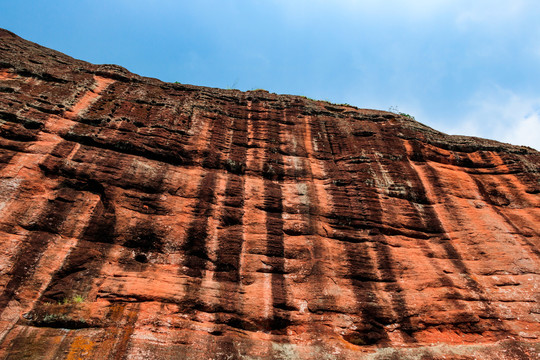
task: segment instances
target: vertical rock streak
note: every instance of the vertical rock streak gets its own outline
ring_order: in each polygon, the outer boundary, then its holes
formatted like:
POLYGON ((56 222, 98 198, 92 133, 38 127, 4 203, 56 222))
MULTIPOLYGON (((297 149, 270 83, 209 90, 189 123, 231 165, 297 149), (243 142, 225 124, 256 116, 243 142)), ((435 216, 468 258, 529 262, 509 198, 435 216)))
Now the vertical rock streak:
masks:
MULTIPOLYGON (((422 183, 426 193, 426 197, 434 204, 432 208, 434 218, 438 219, 440 227, 445 235, 441 240, 441 244, 448 258, 455 268, 464 278, 466 284, 471 290, 482 305, 482 311, 486 313, 479 315, 489 320, 487 321, 492 323, 496 331, 509 331, 501 321, 501 317, 490 303, 489 297, 483 287, 474 278, 472 273, 466 264, 457 248, 454 244, 455 241, 451 234, 451 228, 449 224, 453 222, 452 217, 457 215, 458 212, 452 211, 453 203, 452 199, 446 194, 439 182, 436 170, 428 163, 421 165, 417 165, 411 162, 411 166, 415 169, 422 183), (437 191, 434 190, 437 185, 437 191)), ((473 331, 482 331, 482 329, 478 329, 476 325, 471 324, 473 331)), ((487 325, 488 329, 492 325, 487 325)), ((458 219, 457 223, 461 223, 458 219)), ((474 245, 470 246, 474 249, 474 245)))
POLYGON ((219 175, 215 169, 219 169, 221 162, 221 149, 225 145, 224 137, 226 132, 224 118, 218 117, 213 120, 206 149, 203 149, 202 166, 208 169, 203 175, 197 190, 196 202, 191 215, 191 222, 188 227, 182 247, 184 259, 182 265, 186 270, 186 274, 191 278, 187 283, 180 311, 185 311, 190 309, 203 310, 207 308, 206 300, 201 297, 203 278, 208 270, 211 259, 208 252, 209 237, 212 231, 210 227, 210 219, 216 215, 217 209, 218 179, 219 175))
MULTIPOLYGON (((42 214, 38 215, 38 219, 31 221, 29 230, 32 231, 17 255, 13 263, 12 274, 10 280, 5 287, 0 302, 0 313, 2 312, 24 280, 32 276, 36 265, 45 248, 52 239, 58 234, 62 233, 61 226, 67 216, 74 210, 71 204, 76 201, 77 196, 71 189, 60 188, 56 193, 54 199, 48 202, 42 214)), ((84 95, 81 100, 74 105, 72 109, 65 113, 74 116, 87 107, 90 103, 89 96, 84 95)), ((96 77, 96 93, 92 91, 92 99, 96 98, 102 90, 106 88, 111 82, 102 78, 96 77)), ((55 139, 50 146, 48 151, 45 148, 44 156, 49 157, 48 152, 50 152, 54 154, 56 149, 61 147, 62 141, 55 139)), ((44 127, 56 127, 53 125, 48 125, 61 119, 51 116, 44 127)), ((12 160, 11 164, 23 163, 34 159, 24 159, 25 155, 21 155, 22 159, 12 160)), ((48 134, 41 132, 37 135, 37 142, 44 141, 48 134)), ((5 173, 10 173, 10 169, 4 169, 5 173)), ((20 174, 20 169, 16 171, 20 174)))
POLYGON ((254 138, 263 142, 263 152, 258 164, 263 178, 264 191, 262 195, 261 208, 264 212, 266 247, 263 254, 266 268, 264 272, 270 272, 270 295, 271 299, 268 317, 263 325, 265 331, 273 332, 274 331, 281 332, 285 330, 289 322, 286 313, 283 309, 287 307, 287 294, 285 276, 285 258, 283 226, 282 182, 284 177, 283 160, 281 153, 280 123, 274 118, 269 118, 272 110, 265 107, 265 103, 259 102, 253 105, 254 112, 251 118, 254 138))
POLYGON ((271 270, 271 291, 273 311, 273 315, 270 325, 271 330, 281 330, 287 327, 289 322, 288 316, 286 312, 280 311, 287 308, 288 295, 285 277, 285 250, 283 226, 283 202, 282 183, 284 175, 283 158, 281 155, 281 127, 278 119, 265 119, 266 129, 266 135, 265 142, 267 146, 265 150, 265 155, 263 167, 263 174, 266 178, 265 182, 264 205, 266 212, 266 232, 267 238, 266 251, 266 255, 270 262, 271 270))
MULTIPOLYGON (((355 242, 345 241, 344 245, 349 266, 349 276, 356 299, 357 306, 362 316, 362 322, 357 333, 346 337, 351 342, 361 344, 386 343, 390 341, 385 326, 393 323, 392 315, 385 306, 385 302, 379 295, 380 289, 377 283, 383 281, 396 282, 395 278, 391 272, 389 260, 389 253, 381 243, 380 229, 372 228, 373 224, 382 224, 382 209, 379 203, 377 193, 365 186, 366 180, 358 177, 362 172, 349 172, 340 163, 335 161, 336 154, 342 154, 346 155, 353 153, 347 138, 340 132, 334 119, 330 119, 323 122, 323 131, 326 136, 328 147, 332 155, 331 160, 326 162, 327 166, 332 166, 325 172, 335 174, 337 179, 329 183, 335 217, 334 228, 340 228, 350 232, 354 239, 357 235, 355 230, 367 230, 368 241, 360 239, 355 242), (366 202, 370 203, 370 211, 368 214, 362 204, 366 202)), ((404 312, 398 312, 399 316, 404 312)))

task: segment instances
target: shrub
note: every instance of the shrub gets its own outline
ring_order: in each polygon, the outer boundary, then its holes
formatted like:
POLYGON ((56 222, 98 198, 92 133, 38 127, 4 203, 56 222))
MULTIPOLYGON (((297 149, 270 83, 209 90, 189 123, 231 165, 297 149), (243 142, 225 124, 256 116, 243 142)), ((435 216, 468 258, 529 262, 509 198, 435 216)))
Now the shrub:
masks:
POLYGON ((74 295, 71 297, 66 297, 59 301, 59 304, 64 305, 74 304, 78 304, 83 303, 85 299, 84 298, 82 295, 74 295))
POLYGON ((398 107, 396 106, 391 106, 389 109, 389 111, 393 113, 401 116, 406 117, 410 119, 415 120, 415 117, 409 114, 399 111, 398 107))

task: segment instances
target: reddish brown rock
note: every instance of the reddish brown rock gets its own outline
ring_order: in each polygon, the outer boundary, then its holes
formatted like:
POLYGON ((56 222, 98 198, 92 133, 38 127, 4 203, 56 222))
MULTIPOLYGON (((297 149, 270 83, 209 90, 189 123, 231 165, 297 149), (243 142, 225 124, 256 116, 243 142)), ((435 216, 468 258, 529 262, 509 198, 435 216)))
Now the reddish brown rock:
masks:
POLYGON ((118 66, 89 64, 36 45, 1 29, 0 44, 0 359, 532 359, 540 357, 540 153, 532 149, 477 138, 449 136, 400 115, 257 91, 244 92, 166 83, 137 76, 118 66))

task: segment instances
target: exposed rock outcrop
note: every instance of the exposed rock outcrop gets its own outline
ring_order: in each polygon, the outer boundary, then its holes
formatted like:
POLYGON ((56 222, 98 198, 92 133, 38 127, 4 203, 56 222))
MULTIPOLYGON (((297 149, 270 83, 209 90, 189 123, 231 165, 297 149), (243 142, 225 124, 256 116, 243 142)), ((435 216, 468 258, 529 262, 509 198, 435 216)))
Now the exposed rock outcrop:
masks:
POLYGON ((118 66, 89 64, 29 42, 0 29, 0 358, 13 359, 364 359, 531 359, 540 357, 540 153, 532 149, 477 138, 448 136, 401 115, 258 91, 244 92, 167 83, 135 75, 118 66))

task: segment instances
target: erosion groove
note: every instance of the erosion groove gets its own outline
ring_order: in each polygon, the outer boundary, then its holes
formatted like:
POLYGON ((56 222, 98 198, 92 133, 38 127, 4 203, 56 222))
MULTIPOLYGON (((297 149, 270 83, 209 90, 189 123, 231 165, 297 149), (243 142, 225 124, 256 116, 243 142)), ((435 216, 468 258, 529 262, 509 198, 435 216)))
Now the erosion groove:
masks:
POLYGON ((136 75, 116 65, 93 65, 39 46, 0 28, 0 324, 0 359, 540 359, 540 153, 532 149, 477 138, 449 136, 397 114, 260 91, 243 92, 167 83, 136 75))

